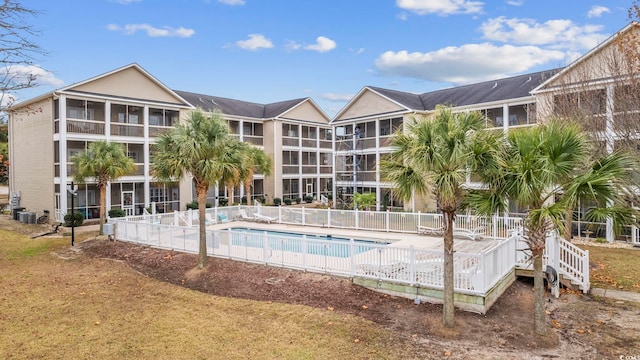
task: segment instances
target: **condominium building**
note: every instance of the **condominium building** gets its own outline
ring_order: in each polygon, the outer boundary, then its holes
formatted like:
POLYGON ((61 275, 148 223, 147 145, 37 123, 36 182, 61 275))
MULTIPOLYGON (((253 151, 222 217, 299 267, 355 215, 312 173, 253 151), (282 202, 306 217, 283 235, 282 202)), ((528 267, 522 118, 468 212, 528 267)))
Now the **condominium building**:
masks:
POLYGON ((479 111, 486 116, 486 128, 507 131, 511 128, 535 125, 536 121, 536 111, 535 98, 529 93, 558 71, 550 70, 419 94, 368 86, 363 88, 332 120, 335 134, 335 189, 337 205, 350 201, 354 192, 364 192, 375 193, 378 200, 377 209, 386 209, 390 207, 410 209, 417 211, 435 211, 435 203, 429 198, 417 197, 406 204, 400 199, 393 196, 393 186, 385 182, 380 173, 380 161, 393 150, 387 146, 390 136, 406 122, 415 117, 426 116, 434 113, 438 105, 450 106, 454 112, 471 111, 479 111))
MULTIPOLYGON (((419 94, 370 86, 363 87, 332 120, 309 97, 266 104, 260 104, 191 92, 171 90, 135 63, 12 106, 9 112, 10 162, 10 191, 21 199, 19 206, 34 210, 55 210, 58 218, 71 207, 66 189, 72 178, 71 156, 86 149, 90 141, 103 140, 121 143, 136 164, 136 172, 112 182, 108 190, 107 208, 123 208, 130 214, 137 214, 154 203, 158 212, 180 209, 195 198, 189 178, 171 185, 157 183, 149 173, 150 161, 156 137, 172 128, 196 108, 206 112, 220 111, 237 138, 263 149, 274 160, 272 175, 256 174, 251 191, 253 196, 272 202, 274 198, 333 197, 335 206, 348 205, 355 191, 376 193, 377 209, 399 208, 433 212, 435 205, 430 198, 418 197, 405 202, 393 196, 393 187, 381 177, 379 163, 391 150, 387 144, 391 135, 413 117, 433 114, 438 105, 450 106, 454 112, 479 111, 486 115, 486 128, 506 132, 513 128, 532 126, 554 115, 567 115, 584 120, 584 126, 607 151, 624 146, 640 149, 640 122, 636 120, 640 105, 640 71, 634 56, 637 52, 638 24, 632 23, 565 68, 543 71, 419 94)), ((98 216, 97 190, 89 178, 86 185, 80 185, 77 204, 88 219, 98 216)), ((208 201, 213 202, 230 195, 224 185, 211 188, 208 201)), ((238 186, 230 202, 239 203, 244 194, 243 186, 238 186)))
MULTIPOLYGON (((17 205, 33 211, 50 210, 59 220, 71 208, 71 199, 67 189, 74 177, 70 157, 85 150, 92 141, 103 140, 122 144, 128 156, 134 160, 137 169, 132 175, 124 176, 111 183, 107 191, 107 209, 122 208, 130 215, 140 214, 154 203, 155 210, 163 212, 181 209, 194 198, 191 181, 187 178, 173 184, 157 183, 149 172, 154 144, 158 135, 168 131, 197 108, 207 112, 217 109, 222 112, 235 136, 265 150, 273 159, 274 170, 271 176, 256 174, 252 187, 252 195, 260 197, 297 197, 309 194, 315 198, 330 191, 332 159, 330 119, 309 97, 270 104, 261 104, 172 90, 159 81, 137 64, 132 64, 17 104, 9 109, 10 171, 10 191, 17 205)), ((86 184, 79 184, 74 206, 88 219, 99 217, 99 193, 92 179, 87 179, 86 184)), ((211 190, 210 199, 214 202, 218 196, 226 196, 223 186, 211 190)), ((240 188, 232 202, 238 202, 245 190, 240 188)))

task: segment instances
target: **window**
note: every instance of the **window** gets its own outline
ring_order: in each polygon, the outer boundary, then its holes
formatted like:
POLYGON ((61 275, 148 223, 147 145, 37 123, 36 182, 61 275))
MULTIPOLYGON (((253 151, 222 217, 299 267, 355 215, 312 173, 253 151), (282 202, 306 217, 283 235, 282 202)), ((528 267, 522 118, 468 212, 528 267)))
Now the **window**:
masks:
POLYGON ((111 104, 111 121, 116 123, 137 124, 142 124, 143 114, 143 108, 138 106, 115 104, 111 104))
POLYGON ((283 151, 283 164, 286 165, 298 165, 298 152, 296 151, 283 151))
POLYGON ((298 132, 299 126, 294 124, 283 124, 283 136, 292 137, 298 137, 298 132))

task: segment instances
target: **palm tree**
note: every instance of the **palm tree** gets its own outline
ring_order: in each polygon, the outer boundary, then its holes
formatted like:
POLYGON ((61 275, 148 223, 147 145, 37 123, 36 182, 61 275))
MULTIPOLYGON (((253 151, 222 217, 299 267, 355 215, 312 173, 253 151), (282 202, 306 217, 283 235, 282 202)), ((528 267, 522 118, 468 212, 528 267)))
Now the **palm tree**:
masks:
POLYGON ((251 186, 256 171, 266 176, 270 176, 273 167, 271 159, 263 150, 247 144, 246 153, 247 151, 246 162, 243 164, 246 169, 243 173, 242 179, 245 187, 246 201, 247 205, 251 205, 251 186))
POLYGON ((447 327, 454 327, 454 305, 453 221, 467 194, 466 181, 468 174, 490 166, 492 144, 496 144, 498 136, 493 131, 477 131, 484 127, 484 118, 479 112, 457 113, 453 114, 449 108, 439 107, 434 117, 415 119, 408 124, 405 132, 399 131, 393 135, 390 144, 394 148, 389 157, 381 162, 381 167, 384 177, 396 187, 396 193, 406 200, 415 195, 427 195, 431 193, 437 202, 438 209, 443 212, 444 226, 444 257, 443 324, 447 327))
POLYGON ((118 143, 109 143, 105 141, 97 141, 89 144, 88 149, 71 157, 70 161, 73 163, 74 173, 74 181, 78 183, 84 183, 86 178, 94 178, 100 194, 100 234, 103 234, 103 228, 106 218, 106 188, 110 182, 122 176, 132 174, 135 170, 135 165, 133 159, 129 158, 125 153, 123 145, 118 143))
POLYGON ((565 218, 581 199, 598 205, 585 216, 592 221, 602 221, 607 218, 614 219, 618 232, 623 224, 632 223, 633 210, 624 204, 623 195, 629 191, 630 181, 634 178, 632 173, 638 164, 635 158, 625 153, 615 152, 595 159, 587 135, 579 127, 560 120, 553 120, 548 123, 535 127, 510 131, 499 153, 499 166, 483 174, 487 191, 478 192, 470 197, 471 206, 485 215, 507 210, 508 200, 529 209, 523 222, 525 229, 525 239, 531 251, 534 270, 534 325, 536 333, 543 335, 547 332, 545 312, 542 260, 547 233, 555 228, 562 233, 567 223, 565 218))
POLYGON ((224 174, 234 169, 238 166, 227 150, 236 140, 230 136, 230 131, 220 112, 214 112, 212 116, 206 116, 199 110, 191 113, 186 123, 177 125, 171 132, 163 134, 158 138, 154 159, 151 168, 153 174, 160 182, 171 182, 181 178, 186 175, 191 175, 197 196, 199 215, 199 255, 198 268, 204 268, 207 263, 207 257, 205 223, 206 196, 210 186, 221 180, 224 174))

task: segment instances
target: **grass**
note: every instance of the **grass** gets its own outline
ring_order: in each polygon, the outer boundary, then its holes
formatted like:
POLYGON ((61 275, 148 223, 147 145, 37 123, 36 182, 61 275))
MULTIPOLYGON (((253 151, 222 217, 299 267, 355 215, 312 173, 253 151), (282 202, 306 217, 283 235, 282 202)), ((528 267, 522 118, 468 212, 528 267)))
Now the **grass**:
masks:
POLYGON ((0 359, 61 359, 80 358, 113 359, 148 358, 159 359, 214 358, 235 359, 334 359, 338 358, 361 359, 384 359, 407 358, 407 345, 390 332, 360 318, 309 307, 216 297, 154 280, 139 274, 119 262, 79 256, 65 261, 55 253, 68 253, 68 238, 47 237, 35 239, 0 229, 0 329, 0 359))
POLYGON ((635 249, 622 249, 593 246, 580 246, 584 249, 589 250, 590 260, 592 266, 590 274, 591 286, 608 289, 613 289, 640 293, 640 262, 640 251, 635 249))

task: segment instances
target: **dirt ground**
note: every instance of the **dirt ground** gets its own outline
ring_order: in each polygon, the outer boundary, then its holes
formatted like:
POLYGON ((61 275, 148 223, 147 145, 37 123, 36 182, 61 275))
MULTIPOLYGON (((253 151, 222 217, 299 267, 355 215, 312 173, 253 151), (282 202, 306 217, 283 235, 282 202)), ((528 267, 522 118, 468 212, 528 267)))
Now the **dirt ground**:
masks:
MULTIPOLYGON (((361 316, 386 328, 397 334, 400 341, 406 342, 407 357, 421 358, 528 359, 548 358, 569 359, 618 359, 622 356, 634 356, 640 359, 640 304, 616 302, 609 302, 573 291, 563 291, 559 299, 548 297, 547 308, 550 333, 545 339, 533 335, 532 282, 527 279, 516 281, 485 315, 456 311, 456 327, 454 332, 441 328, 442 306, 425 303, 417 305, 411 300, 382 294, 353 284, 349 279, 210 257, 208 268, 196 270, 197 256, 97 238, 77 243, 74 253, 79 249, 86 256, 121 261, 142 274, 169 283, 218 296, 305 305, 337 312, 361 316)), ((13 230, 25 233, 30 229, 23 226, 14 226, 13 230)))

